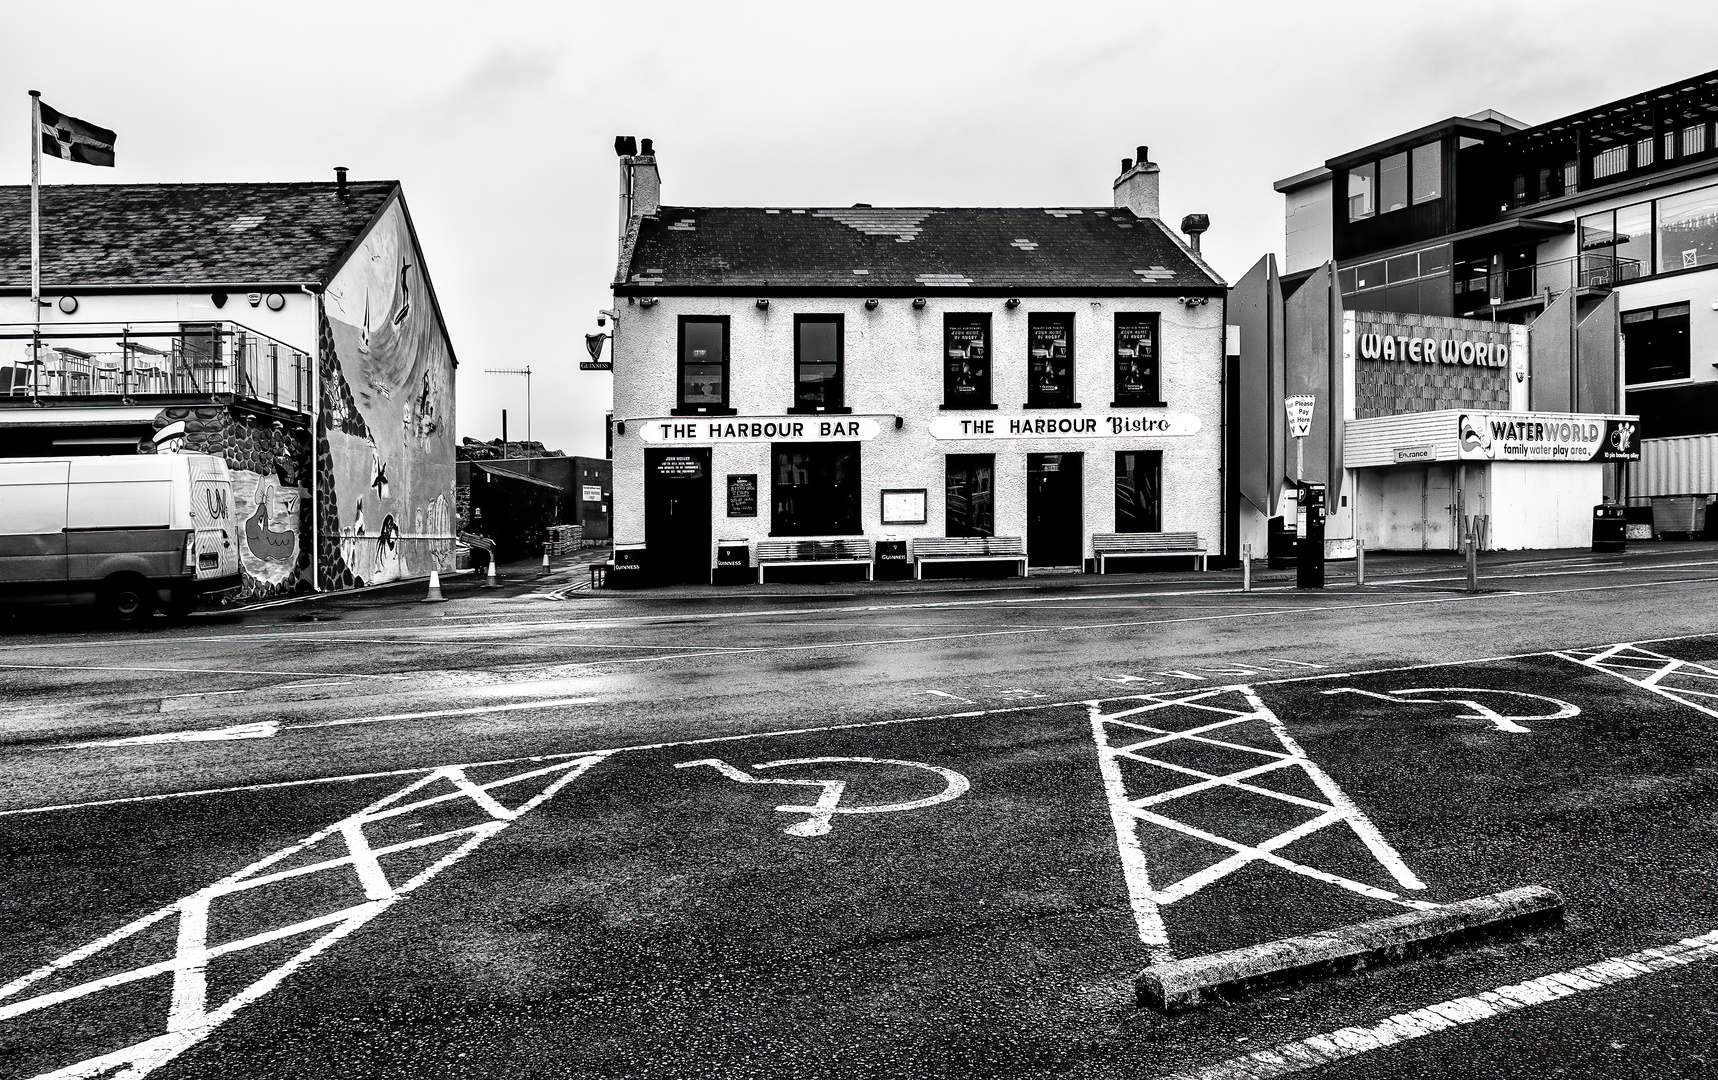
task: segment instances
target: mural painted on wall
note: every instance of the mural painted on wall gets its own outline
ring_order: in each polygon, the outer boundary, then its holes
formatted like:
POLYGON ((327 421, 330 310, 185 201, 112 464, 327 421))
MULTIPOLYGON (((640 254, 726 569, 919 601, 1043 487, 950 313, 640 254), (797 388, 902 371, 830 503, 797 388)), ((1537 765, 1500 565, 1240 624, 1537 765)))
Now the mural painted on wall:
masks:
POLYGON ((425 288, 421 261, 399 202, 388 209, 326 289, 321 334, 322 401, 319 446, 322 586, 329 588, 357 587, 452 568, 454 459, 452 408, 453 356, 425 288))
POLYGON ((214 454, 226 460, 233 490, 234 519, 239 525, 238 545, 243 577, 242 597, 256 599, 285 595, 309 586, 309 517, 302 511, 308 500, 308 432, 296 424, 270 419, 222 405, 169 407, 156 416, 154 423, 155 436, 138 447, 145 452, 181 452, 214 454))

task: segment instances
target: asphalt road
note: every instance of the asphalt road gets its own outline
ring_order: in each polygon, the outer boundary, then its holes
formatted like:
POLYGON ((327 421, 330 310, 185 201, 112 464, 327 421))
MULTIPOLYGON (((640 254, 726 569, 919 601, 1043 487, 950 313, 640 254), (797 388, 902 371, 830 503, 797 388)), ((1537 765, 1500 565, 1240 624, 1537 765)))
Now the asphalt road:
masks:
POLYGON ((1663 970, 1624 966, 1495 1016, 1445 1004, 1718 931, 1718 619, 1718 546, 1684 543, 1604 557, 1575 553, 1488 559, 1483 593, 1466 595, 1453 561, 1374 558, 1371 584, 1299 593, 1277 578, 1244 595, 1232 575, 1080 576, 937 586, 804 586, 590 595, 565 576, 487 591, 459 582, 441 606, 386 591, 116 632, 33 616, 0 624, 0 1076, 1064 1077, 1068 1078, 1718 1076, 1718 944, 1698 943, 1663 970), (1525 885, 1548 884, 1569 898, 1566 930, 1349 975, 1166 1019, 1133 1003, 1132 977, 1152 959, 1198 955, 1525 885), (1430 1005, 1454 1018, 1423 1030, 1410 1018, 1430 1005))

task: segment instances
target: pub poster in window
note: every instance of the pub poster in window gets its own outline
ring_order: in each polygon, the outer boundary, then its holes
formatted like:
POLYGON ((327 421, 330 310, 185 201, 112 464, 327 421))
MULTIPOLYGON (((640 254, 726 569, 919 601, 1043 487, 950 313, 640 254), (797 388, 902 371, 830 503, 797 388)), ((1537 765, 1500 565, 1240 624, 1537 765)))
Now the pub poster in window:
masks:
POLYGON ((1157 403, 1159 389, 1157 374, 1156 339, 1156 320, 1150 315, 1117 315, 1115 328, 1116 392, 1118 403, 1157 403))
POLYGON ((1030 394, 1034 404, 1060 404, 1072 402, 1072 391, 1073 328, 1071 317, 1055 315, 1033 315, 1029 321, 1028 332, 1030 394))
POLYGON ((977 316, 965 317, 949 316, 945 324, 946 363, 949 385, 954 394, 964 397, 986 396, 988 392, 988 320, 977 316))

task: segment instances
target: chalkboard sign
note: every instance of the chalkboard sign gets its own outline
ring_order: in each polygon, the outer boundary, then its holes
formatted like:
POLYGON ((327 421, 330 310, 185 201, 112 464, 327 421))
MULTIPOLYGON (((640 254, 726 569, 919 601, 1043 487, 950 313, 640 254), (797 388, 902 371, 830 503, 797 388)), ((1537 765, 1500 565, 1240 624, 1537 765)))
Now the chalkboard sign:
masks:
POLYGON ((728 474, 727 479, 727 517, 756 517, 758 489, 757 474, 728 474))

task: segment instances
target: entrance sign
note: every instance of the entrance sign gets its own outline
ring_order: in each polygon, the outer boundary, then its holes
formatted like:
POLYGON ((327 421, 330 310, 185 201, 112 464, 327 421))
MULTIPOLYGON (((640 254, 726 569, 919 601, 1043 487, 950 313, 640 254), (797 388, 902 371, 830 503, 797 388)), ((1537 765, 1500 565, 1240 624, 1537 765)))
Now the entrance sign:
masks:
POLYGON ((1431 462, 1437 459, 1436 449, 1432 444, 1408 447, 1398 447, 1394 449, 1394 462, 1399 463, 1410 463, 1431 462))
POLYGON ((1316 399, 1311 395, 1285 397, 1285 406, 1290 436, 1296 438, 1305 438, 1310 432, 1316 399))
POLYGON ((722 443, 867 441, 875 438, 882 430, 877 418, 844 416, 775 417, 740 417, 648 419, 638 423, 642 442, 653 445, 710 445, 722 443))
POLYGON ((1128 413, 1105 410, 1094 412, 1004 414, 983 412, 969 416, 939 416, 929 423, 931 437, 941 440, 1013 440, 1055 438, 1185 437, 1197 434, 1202 426, 1200 418, 1192 414, 1160 412, 1128 413))
POLYGON ((920 809, 958 798, 970 788, 970 781, 963 775, 951 770, 919 762, 861 757, 814 757, 766 762, 752 766, 758 771, 790 766, 854 763, 863 766, 890 766, 927 771, 942 779, 942 789, 929 796, 906 802, 852 806, 840 806, 848 782, 841 780, 755 776, 720 759, 703 759, 677 763, 676 769, 709 766, 730 779, 743 784, 768 784, 818 788, 822 790, 813 805, 782 805, 775 808, 778 812, 807 814, 807 819, 784 829, 787 835, 809 837, 827 834, 831 829, 833 816, 837 814, 875 814, 920 809))

